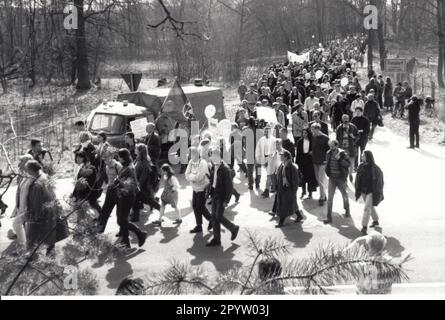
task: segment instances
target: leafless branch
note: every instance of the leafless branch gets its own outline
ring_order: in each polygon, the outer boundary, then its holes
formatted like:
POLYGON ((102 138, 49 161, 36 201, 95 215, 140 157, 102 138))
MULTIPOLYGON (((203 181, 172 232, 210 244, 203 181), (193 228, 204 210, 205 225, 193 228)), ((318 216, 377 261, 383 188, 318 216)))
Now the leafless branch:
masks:
POLYGON ((207 39, 200 34, 186 31, 186 26, 196 24, 197 22, 179 20, 174 17, 171 12, 167 7, 164 2, 164 0, 156 0, 160 4, 165 16, 161 21, 155 24, 147 24, 147 27, 151 29, 156 29, 164 25, 169 25, 165 27, 172 29, 178 38, 184 39, 184 36, 190 36, 198 38, 198 39, 206 41, 207 39))

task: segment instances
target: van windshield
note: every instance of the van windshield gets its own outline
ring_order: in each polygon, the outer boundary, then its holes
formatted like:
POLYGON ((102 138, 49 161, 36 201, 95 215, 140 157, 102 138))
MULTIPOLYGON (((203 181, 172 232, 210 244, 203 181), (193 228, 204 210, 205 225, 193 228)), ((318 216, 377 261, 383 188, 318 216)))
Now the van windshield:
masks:
POLYGON ((107 134, 114 135, 118 135, 126 133, 126 126, 125 117, 118 115, 96 113, 91 122, 90 130, 94 132, 99 132, 103 131, 107 134))

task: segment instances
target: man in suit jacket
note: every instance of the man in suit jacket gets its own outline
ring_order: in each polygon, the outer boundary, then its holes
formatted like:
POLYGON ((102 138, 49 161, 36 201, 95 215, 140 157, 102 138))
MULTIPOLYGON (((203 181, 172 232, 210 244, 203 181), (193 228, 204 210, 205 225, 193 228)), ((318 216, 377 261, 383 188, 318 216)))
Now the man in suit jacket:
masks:
POLYGON ((147 136, 145 140, 145 144, 146 144, 148 148, 148 152, 152 162, 155 166, 158 166, 159 158, 160 160, 161 148, 161 143, 160 139, 158 135, 155 131, 155 124, 153 123, 149 123, 146 128, 147 136))
POLYGON ((231 241, 234 241, 238 234, 240 227, 235 225, 226 218, 224 216, 224 212, 232 196, 233 190, 233 181, 232 172, 229 166, 224 161, 215 158, 215 154, 218 150, 213 150, 213 156, 211 157, 215 159, 210 175, 211 179, 212 215, 212 224, 214 231, 214 238, 206 245, 209 247, 221 246, 221 224, 232 233, 231 241))

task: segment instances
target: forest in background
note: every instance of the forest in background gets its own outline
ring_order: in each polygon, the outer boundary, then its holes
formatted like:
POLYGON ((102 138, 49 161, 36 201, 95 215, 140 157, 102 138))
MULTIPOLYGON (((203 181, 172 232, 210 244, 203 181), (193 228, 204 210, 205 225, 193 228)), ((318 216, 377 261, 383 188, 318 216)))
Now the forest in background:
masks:
POLYGON ((186 82, 193 78, 206 76, 215 79, 231 82, 239 80, 247 61, 282 55, 288 50, 299 51, 309 46, 340 37, 367 31, 363 27, 363 9, 368 4, 375 4, 379 9, 379 29, 370 33, 372 45, 370 49, 378 48, 382 62, 385 55, 385 41, 400 43, 416 48, 427 45, 438 59, 438 82, 441 87, 445 86, 443 77, 445 45, 445 0, 302 0, 76 0, 70 1, 56 0, 0 0, 0 82, 4 93, 13 79, 32 87, 38 84, 76 85, 79 90, 89 89, 93 83, 103 76, 107 66, 116 61, 148 61, 168 66, 166 72, 186 82), (78 29, 68 31, 62 27, 67 15, 63 8, 72 3, 78 10, 78 29))

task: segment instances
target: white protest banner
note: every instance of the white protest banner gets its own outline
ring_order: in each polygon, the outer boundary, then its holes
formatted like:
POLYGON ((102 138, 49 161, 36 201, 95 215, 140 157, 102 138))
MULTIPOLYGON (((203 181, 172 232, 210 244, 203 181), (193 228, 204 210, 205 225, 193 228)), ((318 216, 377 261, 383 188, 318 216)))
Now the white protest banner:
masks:
POLYGON ((294 53, 288 51, 288 58, 289 62, 295 63, 302 64, 305 62, 311 61, 310 60, 310 53, 308 52, 302 55, 298 55, 294 53))
POLYGON ((145 137, 146 136, 147 136, 146 128, 148 124, 148 122, 146 118, 142 118, 134 121, 130 122, 131 129, 135 137, 135 139, 140 139, 145 137))
POLYGON ((297 61, 298 57, 298 55, 289 51, 288 52, 288 58, 289 62, 293 63, 297 61))
POLYGON ((218 123, 219 123, 218 119, 211 118, 210 120, 209 118, 209 126, 208 130, 212 133, 216 135, 217 133, 218 135, 218 123))
POLYGON ((259 120, 263 120, 269 123, 277 124, 278 122, 276 115, 275 110, 267 107, 258 107, 257 110, 257 115, 259 120))

